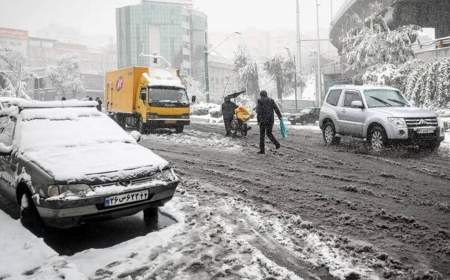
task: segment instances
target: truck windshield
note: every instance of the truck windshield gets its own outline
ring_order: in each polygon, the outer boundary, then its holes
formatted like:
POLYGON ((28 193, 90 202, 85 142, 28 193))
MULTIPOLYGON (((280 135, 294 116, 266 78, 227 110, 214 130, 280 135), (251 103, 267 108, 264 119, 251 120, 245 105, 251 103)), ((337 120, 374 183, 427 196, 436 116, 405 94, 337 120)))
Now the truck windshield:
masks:
POLYGON ((187 95, 186 90, 181 88, 156 87, 155 87, 151 87, 150 89, 149 87, 149 103, 175 103, 188 104, 189 102, 187 95))
POLYGON ((409 103, 406 100, 398 91, 385 89, 376 89, 372 90, 365 90, 364 93, 366 98, 367 104, 369 108, 386 107, 410 107, 409 103))

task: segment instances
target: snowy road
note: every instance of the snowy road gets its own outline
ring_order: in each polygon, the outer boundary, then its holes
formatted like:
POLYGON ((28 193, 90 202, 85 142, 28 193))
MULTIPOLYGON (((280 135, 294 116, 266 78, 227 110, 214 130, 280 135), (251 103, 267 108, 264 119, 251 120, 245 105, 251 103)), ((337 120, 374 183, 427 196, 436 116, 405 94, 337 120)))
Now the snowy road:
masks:
MULTIPOLYGON (((183 134, 165 134, 145 136, 142 143, 172 162, 184 179, 174 199, 161 210, 162 226, 157 230, 145 228, 139 215, 98 225, 82 227, 59 237, 47 236, 45 240, 51 248, 41 249, 44 245, 34 246, 52 256, 39 264, 37 260, 24 263, 24 267, 4 272, 0 269, 0 279, 78 279, 82 276, 91 279, 329 279, 450 279, 450 171, 448 151, 444 147, 438 155, 417 154, 407 150, 391 151, 382 157, 367 156, 361 142, 345 139, 339 147, 324 148, 318 129, 291 129, 289 138, 283 141, 281 151, 272 150, 263 156, 256 154, 258 135, 252 130, 248 139, 233 139, 221 137, 222 127, 215 125, 194 125, 183 134)), ((20 225, 15 224, 13 233, 20 245, 20 225)), ((3 231, 4 236, 0 243, 0 249, 7 245, 8 231, 3 231)), ((8 211, 9 207, 0 199, 0 207, 8 211)), ((26 243, 34 244, 27 236, 26 243)))
MULTIPOLYGON (((221 190, 231 197, 248 200, 249 204, 259 209, 269 207, 281 215, 294 215, 312 223, 312 228, 323 234, 325 239, 335 234, 338 238, 334 246, 341 249, 343 253, 354 257, 375 271, 380 276, 398 278, 402 275, 420 275, 421 271, 437 270, 445 279, 450 278, 450 170, 448 147, 444 146, 436 156, 405 149, 388 151, 383 157, 368 156, 362 142, 346 138, 338 147, 324 148, 319 130, 290 129, 290 139, 283 141, 283 147, 279 152, 274 150, 263 156, 257 155, 257 134, 252 130, 249 139, 225 139, 218 137, 222 132, 222 126, 194 125, 185 135, 172 138, 168 136, 149 136, 143 143, 174 163, 178 170, 185 178, 197 179, 221 190)), ((290 252, 303 251, 301 241, 290 252)), ((268 249, 267 254, 275 259, 279 255, 268 249)), ((325 263, 326 270, 332 268, 325 263)))

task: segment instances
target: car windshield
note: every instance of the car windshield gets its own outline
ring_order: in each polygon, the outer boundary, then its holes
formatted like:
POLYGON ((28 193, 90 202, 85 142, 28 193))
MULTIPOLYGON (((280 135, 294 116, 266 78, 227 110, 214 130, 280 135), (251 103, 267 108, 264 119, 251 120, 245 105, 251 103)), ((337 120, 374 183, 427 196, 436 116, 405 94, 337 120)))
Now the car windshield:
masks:
POLYGON ((409 107, 410 105, 406 100, 399 92, 395 90, 383 89, 374 89, 372 90, 365 90, 364 92, 366 99, 367 104, 369 108, 386 107, 409 107))
POLYGON ((156 87, 152 87, 148 90, 150 90, 149 99, 149 103, 180 103, 185 104, 189 103, 188 97, 185 89, 179 88, 156 87))
POLYGON ((133 142, 133 138, 127 133, 109 117, 99 112, 94 108, 52 108, 50 109, 24 109, 21 113, 21 121, 16 138, 19 143, 19 148, 24 151, 31 150, 35 150, 59 147, 70 147, 83 146, 101 143, 128 142, 133 142))

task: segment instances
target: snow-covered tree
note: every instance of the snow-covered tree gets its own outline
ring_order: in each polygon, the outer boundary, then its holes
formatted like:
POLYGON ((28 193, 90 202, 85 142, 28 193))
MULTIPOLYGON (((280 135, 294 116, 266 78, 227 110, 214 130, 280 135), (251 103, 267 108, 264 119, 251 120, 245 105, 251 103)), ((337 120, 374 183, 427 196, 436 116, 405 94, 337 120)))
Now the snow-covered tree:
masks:
POLYGON ((342 52, 349 69, 358 73, 362 73, 369 67, 380 64, 387 64, 400 65, 415 57, 412 48, 412 44, 416 41, 420 27, 412 25, 402 26, 394 30, 390 30, 384 20, 380 7, 377 3, 371 5, 372 15, 367 18, 362 22, 355 24, 356 27, 349 30, 341 40, 343 45, 342 52))
POLYGON ((388 85, 400 89, 409 99, 414 101, 418 106, 437 107, 450 107, 450 59, 444 58, 434 60, 430 62, 426 62, 418 59, 411 60, 401 65, 386 64, 382 64, 371 67, 367 70, 363 77, 363 82, 367 84, 388 85))
POLYGON ((235 54, 234 61, 235 70, 238 74, 239 80, 239 86, 242 88, 247 90, 248 95, 254 96, 255 100, 259 97, 260 88, 259 85, 259 79, 258 66, 257 64, 250 55, 245 47, 239 46, 235 54))
POLYGON ((425 63, 417 63, 416 65, 406 79, 405 88, 405 95, 416 102, 416 104, 431 107, 441 108, 444 107, 450 107, 450 58, 444 58, 442 59, 437 59, 433 61, 425 63))
MULTIPOLYGON (((275 83, 277 88, 277 98, 280 99, 284 96, 291 94, 295 86, 295 73, 296 69, 293 59, 287 59, 279 55, 277 55, 272 58, 268 60, 264 63, 264 70, 271 76, 275 83)), ((300 77, 297 77, 297 86, 299 86, 302 81, 300 77)))
POLYGON ((78 57, 73 55, 68 55, 60 58, 57 62, 56 66, 52 66, 48 67, 47 72, 50 79, 57 92, 57 94, 66 97, 76 98, 78 94, 84 92, 84 88, 82 83, 78 57))
POLYGON ((7 49, 0 49, 0 92, 0 96, 22 97, 23 98, 29 99, 29 96, 25 93, 26 87, 26 81, 30 79, 31 75, 25 68, 25 59, 21 53, 7 49))

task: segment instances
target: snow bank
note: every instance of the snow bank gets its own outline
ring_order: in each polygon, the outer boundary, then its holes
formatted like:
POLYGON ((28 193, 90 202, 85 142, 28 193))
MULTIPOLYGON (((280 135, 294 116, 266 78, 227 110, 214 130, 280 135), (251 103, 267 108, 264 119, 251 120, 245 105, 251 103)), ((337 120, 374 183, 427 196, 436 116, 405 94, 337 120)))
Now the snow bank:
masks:
POLYGON ((155 141, 162 141, 170 143, 189 145, 195 147, 220 149, 228 151, 239 151, 242 147, 237 140, 233 139, 229 137, 225 137, 223 134, 203 132, 195 130, 187 130, 182 134, 152 134, 144 136, 144 140, 155 141))
POLYGON ((18 221, 14 220, 0 210, 0 223, 1 227, 0 234, 0 279, 10 280, 31 279, 58 279, 79 280, 88 279, 84 275, 79 272, 76 266, 70 264, 63 258, 58 256, 56 252, 50 248, 40 239, 24 228, 18 221))

